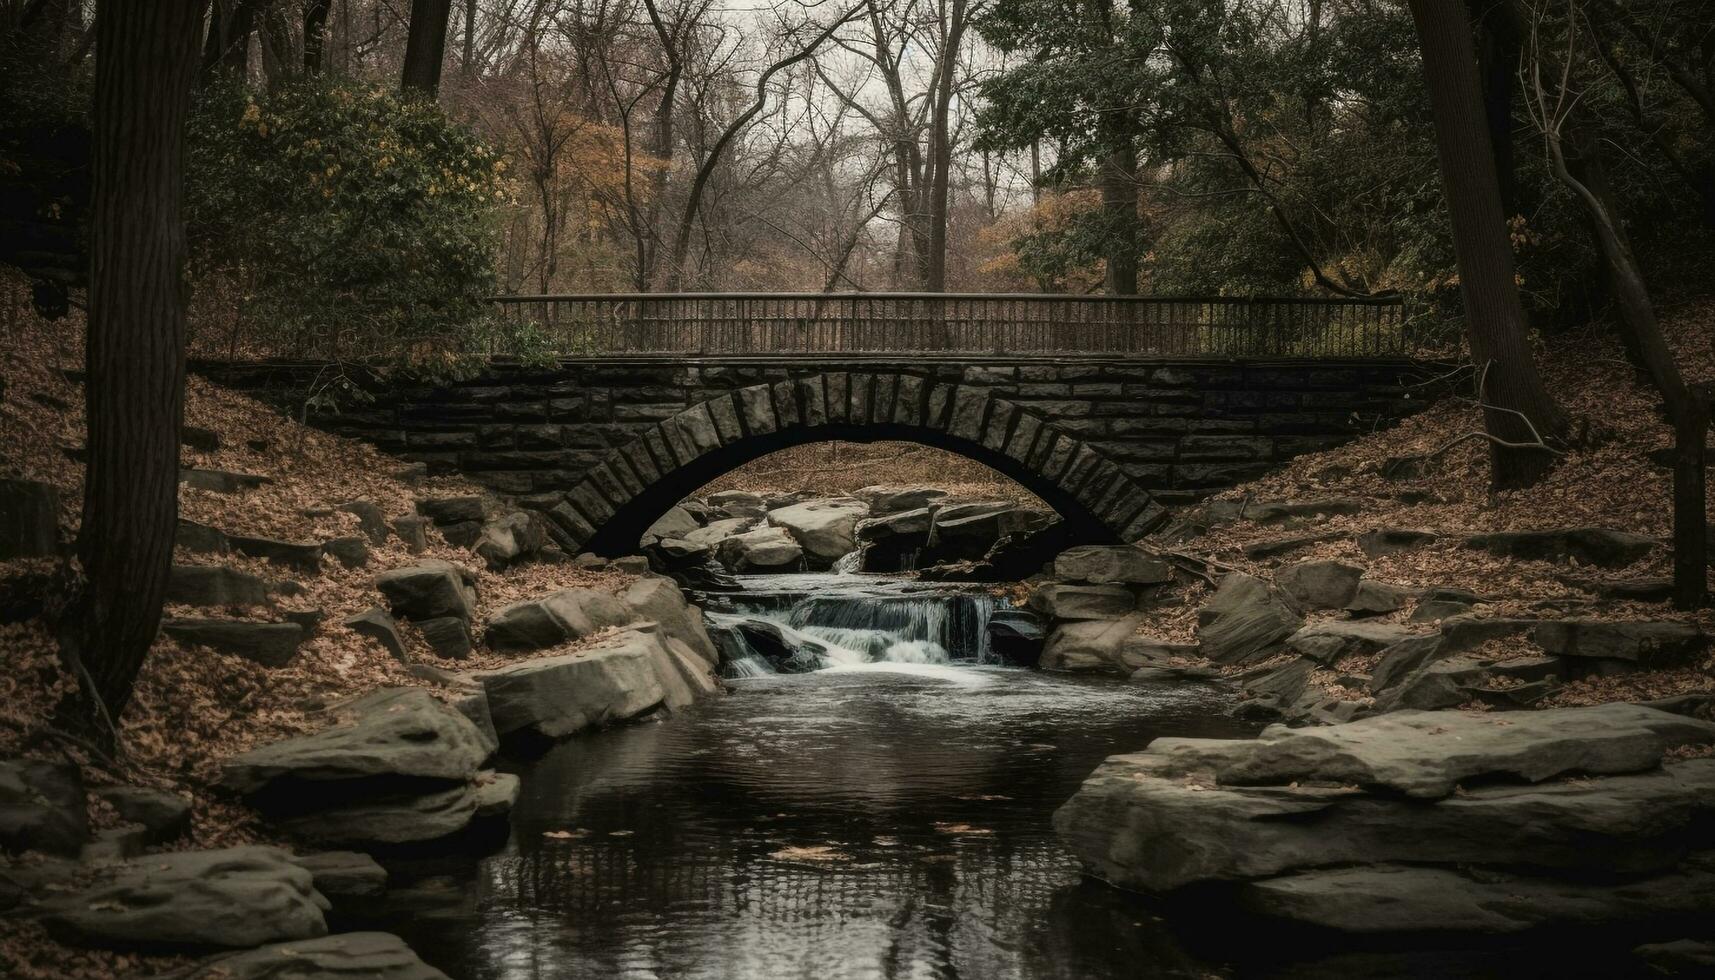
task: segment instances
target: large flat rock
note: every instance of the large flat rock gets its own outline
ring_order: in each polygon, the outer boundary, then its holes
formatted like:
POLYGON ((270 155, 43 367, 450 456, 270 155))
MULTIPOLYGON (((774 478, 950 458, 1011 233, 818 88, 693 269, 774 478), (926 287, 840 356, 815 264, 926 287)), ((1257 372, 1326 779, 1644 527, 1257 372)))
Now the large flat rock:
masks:
POLYGON ((1265 655, 1299 628, 1303 621, 1302 612, 1285 593, 1260 579, 1245 573, 1233 572, 1223 577, 1215 594, 1198 612, 1198 639, 1205 656, 1219 663, 1238 663, 1265 655))
POLYGON ((43 922, 59 940, 79 945, 152 949, 245 948, 273 942, 320 937, 328 932, 323 915, 328 903, 314 888, 311 872, 294 863, 285 852, 269 847, 249 846, 214 850, 160 854, 107 867, 93 887, 47 903, 43 922))
POLYGON ((305 940, 271 944, 240 953, 209 958, 184 971, 170 975, 174 980, 357 980, 446 980, 446 974, 427 965, 397 936, 376 932, 353 932, 305 940))

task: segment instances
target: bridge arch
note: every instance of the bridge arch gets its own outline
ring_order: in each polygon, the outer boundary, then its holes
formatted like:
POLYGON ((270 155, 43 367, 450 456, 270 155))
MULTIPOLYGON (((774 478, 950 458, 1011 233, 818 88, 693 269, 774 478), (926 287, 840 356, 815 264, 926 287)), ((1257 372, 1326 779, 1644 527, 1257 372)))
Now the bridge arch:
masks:
POLYGON ((649 427, 612 452, 566 492, 566 503, 550 515, 583 549, 611 557, 632 553, 645 529, 680 499, 719 475, 760 456, 807 442, 900 440, 923 443, 974 459, 1020 483, 1059 512, 1074 537, 1092 541, 1135 540, 1165 520, 1166 510, 1116 464, 1073 431, 987 387, 951 383, 909 371, 883 370, 822 373, 731 390, 703 400, 649 427))

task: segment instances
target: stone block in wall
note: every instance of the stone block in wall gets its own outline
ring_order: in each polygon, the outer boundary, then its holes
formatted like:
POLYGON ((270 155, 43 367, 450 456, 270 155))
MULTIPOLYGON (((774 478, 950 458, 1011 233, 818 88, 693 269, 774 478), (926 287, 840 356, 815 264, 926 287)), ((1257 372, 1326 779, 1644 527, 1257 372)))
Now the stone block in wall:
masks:
POLYGON ((774 412, 770 390, 767 386, 754 386, 741 389, 737 392, 743 425, 752 436, 775 432, 779 428, 774 412))
POLYGON ((848 401, 849 395, 850 377, 841 371, 824 375, 825 399, 828 421, 835 424, 845 423, 850 417, 848 401))
POLYGON ((1122 397, 1127 400, 1144 403, 1143 406, 1164 403, 1202 404, 1202 392, 1188 388, 1164 388, 1147 385, 1125 384, 1122 388, 1122 397))
POLYGON ((1130 440, 1092 440, 1092 446, 1109 458, 1122 462, 1155 462, 1172 461, 1178 457, 1178 440, 1169 438, 1149 438, 1130 440))
POLYGON ((1265 476, 1276 464, 1269 462, 1248 463, 1180 463, 1173 466, 1172 485, 1174 489, 1211 488, 1227 487, 1265 476))
POLYGON ((1030 399, 1063 399, 1073 397, 1072 385, 1061 382, 1028 382, 1019 384, 1009 389, 1009 395, 1030 399))
POLYGON ((1128 462, 1118 464, 1129 477, 1140 485, 1153 489, 1165 489, 1173 486, 1173 464, 1164 462, 1156 463, 1128 462))
POLYGON ((1019 403, 1028 405, 1031 409, 1052 420, 1087 417, 1093 414, 1094 407, 1090 402, 1069 399, 1053 400, 1040 400, 1019 398, 1019 403))
POLYGON ((876 374, 870 402, 869 422, 878 423, 885 423, 891 420, 898 393, 899 376, 892 373, 876 374))
POLYGON ((546 403, 546 418, 543 420, 529 419, 525 421, 582 422, 590 419, 589 400, 581 396, 575 397, 558 397, 549 399, 546 403))
POLYGON ((614 405, 613 418, 616 422, 661 421, 670 418, 684 410, 683 402, 622 403, 614 405))
POLYGON ((963 370, 962 383, 973 385, 993 385, 1009 383, 1019 378, 1021 370, 1033 370, 1039 372, 1054 369, 1042 367, 1034 367, 1022 369, 1011 366, 989 365, 970 365, 963 370))
POLYGON ((1029 456, 1044 428, 1044 424, 1040 418, 1030 413, 1022 413, 1002 451, 1008 456, 1022 463, 1028 462, 1029 456))
POLYGON ((891 420, 896 423, 917 426, 923 424, 924 380, 916 375, 903 375, 899 377, 891 420))
POLYGON ((820 376, 810 378, 800 379, 794 382, 797 397, 799 401, 803 424, 807 426, 821 426, 827 423, 826 397, 823 382, 820 376))
POLYGON ((1179 457, 1184 460, 1215 461, 1248 460, 1264 460, 1273 458, 1274 440, 1266 436, 1190 434, 1179 441, 1179 457))
POLYGON ((1123 397, 1125 385, 1118 382, 1078 382, 1071 386, 1070 394, 1074 397, 1085 399, 1102 399, 1123 397))
POLYGON ((790 382, 774 382, 770 387, 770 391, 776 414, 782 429, 792 428, 801 424, 801 417, 793 388, 790 382))
POLYGON ((1002 401, 995 400, 991 409, 979 443, 986 448, 996 452, 1000 452, 1020 411, 1017 407, 1002 401))
POLYGON ((546 422, 550 420, 549 400, 508 402, 493 405, 491 409, 485 409, 483 418, 489 417, 501 421, 526 422, 546 422))

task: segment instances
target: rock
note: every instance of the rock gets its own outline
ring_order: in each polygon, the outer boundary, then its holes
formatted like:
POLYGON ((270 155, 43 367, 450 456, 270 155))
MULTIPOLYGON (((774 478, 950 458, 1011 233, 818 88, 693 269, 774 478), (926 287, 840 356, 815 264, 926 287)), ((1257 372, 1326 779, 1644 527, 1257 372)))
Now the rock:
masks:
POLYGON ((1145 666, 1137 669, 1128 676, 1128 682, 1138 684, 1152 684, 1175 685, 1188 681, 1212 681, 1220 676, 1218 672, 1211 668, 1192 666, 1145 666))
POLYGON ((82 847, 80 859, 83 864, 101 864, 128 860, 142 854, 148 843, 146 828, 134 823, 125 823, 118 826, 101 829, 94 832, 91 840, 82 847))
POLYGON ((1036 666, 1041 658, 1047 635, 1041 620, 1030 612, 1020 609, 999 609, 992 612, 987 625, 989 650, 1006 663, 1019 666, 1036 666))
POLYGON ((479 495, 464 495, 451 497, 419 499, 415 501, 415 508, 418 514, 429 519, 438 527, 471 522, 481 523, 486 515, 484 501, 479 495))
POLYGON ((612 568, 623 573, 635 575, 642 575, 651 572, 651 567, 647 556, 641 555, 628 555, 613 559, 611 563, 612 568))
POLYGON ((1614 601, 1665 602, 1672 597, 1673 583, 1671 578, 1600 579, 1572 575, 1561 575, 1556 578, 1564 584, 1592 593, 1603 599, 1614 601))
POLYGON ((197 606, 239 607, 265 604, 269 601, 270 585, 259 577, 229 567, 173 564, 170 572, 166 598, 168 602, 197 606))
POLYGON ((1405 627, 1381 623, 1332 621, 1306 626, 1293 633, 1286 641, 1287 646, 1302 656, 1325 666, 1332 665, 1346 656, 1374 653, 1395 645, 1413 636, 1412 632, 1405 627))
POLYGON ((1464 615, 1443 620, 1441 627, 1442 636, 1441 650, 1447 654, 1473 649, 1493 640, 1522 635, 1532 632, 1540 621, 1533 619, 1464 615))
POLYGON ((1465 547, 1513 558, 1556 562, 1575 561, 1581 564, 1614 567, 1629 565, 1644 557, 1659 545, 1655 539, 1631 533, 1608 529, 1587 527, 1570 529, 1502 532, 1476 535, 1465 540, 1465 547))
POLYGON ((1329 560, 1314 560, 1296 563, 1275 573, 1275 583, 1296 601, 1300 607, 1308 609, 1343 609, 1355 598, 1360 580, 1364 572, 1362 568, 1341 562, 1329 560))
POLYGON ((1372 692, 1379 693, 1403 680, 1425 664, 1439 657, 1451 655, 1441 652, 1441 637, 1437 635, 1420 635, 1409 637, 1381 651, 1378 662, 1371 672, 1370 688, 1372 692))
POLYGON ((389 525, 384 511, 372 501, 358 499, 344 502, 336 505, 336 510, 352 514, 358 518, 360 530, 368 539, 371 544, 378 546, 384 544, 389 535, 389 525))
POLYGON ((1123 672, 1132 672, 1146 666, 1164 666, 1173 660, 1199 657, 1199 650, 1196 644, 1171 642, 1152 636, 1135 633, 1125 639, 1117 653, 1116 662, 1123 672))
POLYGON ((1473 607, 1469 604, 1452 600, 1438 599, 1431 599, 1420 602, 1409 618, 1410 623, 1433 623, 1468 614, 1473 607))
POLYGON ((624 602, 608 593, 582 588, 572 588, 555 593, 542 600, 520 602, 503 607, 488 622, 484 637, 486 644, 497 651, 511 653, 532 651, 556 646, 569 640, 590 635, 602 629, 631 622, 636 618, 624 602))
POLYGON ((1144 619, 1134 614, 1117 620, 1102 619, 1067 623, 1058 627, 1050 634, 1040 659, 1040 666, 1045 669, 1075 671, 1117 668, 1121 649, 1144 619))
POLYGON ((189 551, 201 553, 226 554, 232 550, 230 541, 225 533, 215 528, 182 518, 180 517, 175 534, 175 546, 184 548, 189 551))
POLYGON ((1050 583, 1039 586, 1032 592, 1028 602, 1030 608, 1054 619, 1069 620, 1118 619, 1136 611, 1137 599, 1128 589, 1115 585, 1072 585, 1050 583))
POLYGON ((180 438, 181 446, 200 452, 215 452, 220 449, 222 442, 220 434, 212 429, 183 423, 180 430, 180 438))
POLYGON ((1300 521, 1304 519, 1356 514, 1362 510, 1362 502, 1354 498, 1335 497, 1329 498, 1251 503, 1243 508, 1242 519, 1263 525, 1280 524, 1300 521))
POLYGON ((78 769, 73 765, 32 760, 0 761, 0 849, 7 852, 38 851, 76 857, 89 837, 89 828, 84 786, 78 769))
POLYGON ((948 496, 947 491, 926 487, 878 486, 864 487, 854 492, 853 496, 867 503, 871 515, 879 517, 902 512, 926 508, 931 504, 944 499, 948 496))
POLYGON ((470 625, 467 620, 454 616, 446 616, 416 621, 416 625, 436 656, 445 659, 463 659, 469 656, 473 646, 470 625))
POLYGON ((1057 519, 1052 513, 1025 507, 1010 501, 972 501, 940 504, 931 509, 932 522, 920 562, 924 564, 936 564, 962 560, 973 561, 983 558, 1002 537, 1014 533, 1035 531, 1048 526, 1057 519))
POLYGON ((254 797, 280 785, 298 792, 337 791, 373 778, 468 784, 490 753, 479 732, 465 716, 420 688, 386 688, 328 710, 333 726, 315 733, 266 744, 224 761, 219 783, 238 793, 254 797))
POLYGON ((1060 581, 1096 584, 1151 585, 1168 582, 1172 579, 1171 570, 1167 563, 1134 546, 1105 546, 1093 545, 1071 548, 1061 553, 1054 561, 1054 577, 1060 581))
POLYGON ((1371 616, 1388 614, 1404 608, 1415 593, 1402 587, 1365 579, 1359 582, 1355 595, 1344 608, 1355 616, 1371 616))
POLYGON ((749 520, 762 517, 767 513, 766 503, 761 495, 752 492, 735 490, 713 493, 706 498, 707 505, 723 518, 749 520))
POLYGON ((1486 871, 1478 873, 1448 869, 1388 865, 1311 871, 1245 884, 1241 903, 1252 912, 1351 933, 1458 932, 1509 933, 1545 927, 1608 926, 1704 912, 1715 905, 1715 861, 1705 858, 1683 871, 1619 883, 1587 883, 1486 871))
POLYGON ((682 539, 702 526, 683 506, 677 505, 670 508, 645 531, 640 543, 646 546, 666 538, 682 539))
POLYGON ((717 664, 719 655, 707 629, 701 610, 688 602, 683 592, 672 580, 657 576, 645 576, 630 586, 618 597, 632 613, 631 619, 635 621, 651 621, 660 625, 668 635, 680 641, 710 665, 717 664))
POLYGON ((479 776, 476 815, 480 818, 504 817, 514 808, 521 790, 521 783, 518 776, 509 773, 489 772, 479 776))
POLYGON ((1355 541, 1365 555, 1372 558, 1406 552, 1430 545, 1439 540, 1439 535, 1433 531, 1422 529, 1384 527, 1360 534, 1355 541))
POLYGON ((718 550, 721 562, 736 574, 760 573, 796 570, 803 565, 803 550, 787 531, 778 527, 769 526, 727 537, 721 541, 718 550))
POLYGON ((756 526, 756 520, 749 518, 730 518, 713 521, 707 525, 687 533, 682 539, 692 545, 714 549, 728 538, 751 529, 756 526))
POLYGON ((390 570, 376 577, 376 585, 386 598, 395 616, 415 620, 424 620, 449 616, 470 620, 478 603, 474 573, 448 562, 439 560, 426 560, 417 565, 390 570))
POLYGON ((1715 975, 1715 942, 1686 939, 1677 941, 1640 945, 1632 952, 1656 973, 1669 976, 1704 976, 1715 975))
POLYGON ((182 468, 180 472, 180 482, 192 488, 220 494, 237 494, 274 482, 272 478, 264 475, 234 472, 214 469, 182 468))
POLYGON ((1534 642, 1549 653, 1564 656, 1629 661, 1647 669, 1683 665, 1708 647, 1709 637, 1693 625, 1680 622, 1660 621, 1552 620, 1543 622, 1531 633, 1534 642))
POLYGON ((60 507, 57 490, 49 484, 19 479, 0 479, 0 560, 55 557, 59 552, 59 534, 58 523, 60 507))
POLYGON ((192 809, 191 802, 175 793, 144 787, 124 785, 111 785, 91 788, 91 794, 109 803, 123 821, 138 825, 143 829, 144 843, 153 845, 175 840, 185 835, 191 827, 192 809))
POLYGON ((342 625, 358 634, 375 640, 395 658, 401 662, 406 662, 409 658, 395 621, 381 606, 376 606, 342 620, 342 625))
POLYGON ((408 552, 416 554, 427 549, 427 519, 419 516, 403 516, 393 520, 390 527, 405 545, 408 552))
POLYGON ((287 663, 311 634, 302 624, 290 622, 279 623, 207 618, 179 618, 162 621, 161 631, 179 642, 195 646, 202 646, 247 659, 267 667, 281 667, 287 663))
POLYGON ((1555 709, 1497 716, 1463 712, 1404 711, 1328 728, 1296 730, 1269 728, 1240 758, 1216 770, 1225 785, 1284 785, 1296 781, 1330 781, 1395 792, 1415 798, 1439 800, 1465 779, 1508 777, 1535 783, 1568 772, 1603 774, 1634 772, 1658 766, 1666 750, 1683 745, 1715 743, 1715 725, 1639 706, 1614 703, 1585 708, 1555 709))
POLYGON ((926 545, 934 514, 929 508, 922 508, 859 521, 853 530, 862 547, 861 570, 874 572, 901 571, 916 567, 918 556, 926 545))
POLYGON ((324 851, 293 855, 289 860, 310 872, 316 890, 327 897, 336 899, 372 897, 385 893, 388 877, 386 870, 367 854, 350 851, 324 851))
POLYGON ((333 557, 343 566, 347 568, 361 567, 367 564, 369 559, 369 546, 367 538, 359 535, 338 537, 323 542, 322 550, 333 557))
POLYGON ((662 705, 677 708, 690 703, 692 693, 685 689, 685 680, 660 632, 652 624, 650 629, 632 628, 598 647, 565 656, 539 658, 472 674, 485 688, 496 730, 503 737, 524 731, 556 739, 593 727, 626 721, 662 705))
POLYGON ((263 559, 275 564, 287 565, 310 573, 319 573, 323 550, 321 544, 313 542, 290 542, 260 537, 227 535, 232 549, 245 556, 263 559))
POLYGON ((314 890, 312 876, 277 848, 248 846, 213 850, 157 854, 140 861, 111 866, 98 883, 84 891, 46 902, 42 921, 57 939, 77 945, 119 948, 190 949, 213 947, 244 948, 277 941, 324 936, 326 900, 314 890))
POLYGON ((305 940, 272 944, 236 954, 207 959, 186 970, 171 974, 169 980, 365 980, 447 980, 446 975, 422 962, 397 936, 376 932, 351 932, 305 940))
POLYGON ((834 561, 856 549, 855 524, 869 515, 869 505, 855 498, 825 498, 805 501, 770 511, 767 518, 770 524, 785 529, 799 545, 812 568, 829 568, 834 561))
POLYGON ((1285 594, 1257 578, 1241 572, 1232 572, 1223 578, 1217 591, 1198 613, 1198 639, 1204 655, 1217 663, 1238 663, 1264 655, 1302 625, 1302 615, 1285 594))
POLYGON ((529 511, 514 511, 483 525, 472 550, 484 560, 490 569, 500 570, 539 554, 548 541, 546 529, 540 517, 529 511))
POLYGON ((1240 547, 1245 556, 1254 560, 1273 558, 1317 544, 1344 539, 1347 535, 1341 532, 1326 532, 1313 534, 1289 536, 1267 540, 1247 542, 1240 547))

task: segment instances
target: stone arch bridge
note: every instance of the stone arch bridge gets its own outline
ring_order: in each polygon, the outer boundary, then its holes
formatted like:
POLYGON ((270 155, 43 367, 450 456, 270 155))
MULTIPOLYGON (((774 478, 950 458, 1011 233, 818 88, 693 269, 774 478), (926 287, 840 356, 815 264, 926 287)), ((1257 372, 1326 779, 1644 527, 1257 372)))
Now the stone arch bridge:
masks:
MULTIPOLYGON (((1420 406, 1411 385, 1427 373, 1409 358, 1378 346, 1307 358, 1261 352, 1229 356, 1094 349, 1112 339, 1112 322, 1099 323, 1071 352, 1029 348, 1016 353, 935 349, 931 338, 914 338, 924 354, 885 353, 845 339, 855 349, 785 352, 798 337, 764 317, 738 321, 740 343, 733 344, 734 323, 705 315, 694 347, 684 341, 685 314, 626 320, 630 334, 603 338, 612 353, 566 357, 542 367, 496 357, 477 376, 438 385, 368 379, 370 401, 309 418, 322 428, 362 439, 440 473, 459 473, 549 515, 562 545, 612 555, 632 553, 643 530, 679 499, 742 463, 793 445, 824 440, 920 442, 972 458, 1014 479, 1060 512, 1076 539, 1134 540, 1167 519, 1167 508, 1259 476, 1300 453, 1326 448, 1389 423, 1420 406), (638 322, 653 322, 657 333, 638 339, 638 322)), ((299 398, 320 364, 193 364, 212 379, 281 402, 299 398)), ((887 483, 890 474, 878 472, 868 482, 887 483)), ((948 330, 944 314, 932 327, 948 330)))

